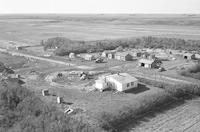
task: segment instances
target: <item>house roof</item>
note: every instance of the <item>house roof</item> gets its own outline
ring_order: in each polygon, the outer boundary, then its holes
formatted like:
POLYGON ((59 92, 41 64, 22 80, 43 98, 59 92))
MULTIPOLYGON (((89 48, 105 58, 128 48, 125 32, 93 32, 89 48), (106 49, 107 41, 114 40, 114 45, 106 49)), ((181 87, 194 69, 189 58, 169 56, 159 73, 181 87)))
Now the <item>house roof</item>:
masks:
POLYGON ((140 59, 139 62, 141 63, 150 64, 151 64, 155 61, 152 59, 140 59))
POLYGON ((123 83, 128 83, 137 81, 139 80, 134 77, 126 73, 118 73, 120 74, 115 74, 107 76, 106 78, 111 78, 115 80, 120 83, 125 84, 123 83))
POLYGON ((107 50, 103 51, 103 53, 115 53, 117 51, 115 50, 107 50))

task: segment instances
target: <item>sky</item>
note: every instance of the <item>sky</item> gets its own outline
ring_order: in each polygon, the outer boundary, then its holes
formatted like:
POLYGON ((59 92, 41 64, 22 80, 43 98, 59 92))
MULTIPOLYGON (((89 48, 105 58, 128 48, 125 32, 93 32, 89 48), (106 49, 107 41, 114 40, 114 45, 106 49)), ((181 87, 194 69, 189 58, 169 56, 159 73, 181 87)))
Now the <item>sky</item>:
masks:
POLYGON ((13 13, 71 13, 105 13, 143 13, 147 14, 158 13, 178 13, 176 14, 191 13, 200 14, 200 0, 0 0, 0 13, 2 14, 13 13))

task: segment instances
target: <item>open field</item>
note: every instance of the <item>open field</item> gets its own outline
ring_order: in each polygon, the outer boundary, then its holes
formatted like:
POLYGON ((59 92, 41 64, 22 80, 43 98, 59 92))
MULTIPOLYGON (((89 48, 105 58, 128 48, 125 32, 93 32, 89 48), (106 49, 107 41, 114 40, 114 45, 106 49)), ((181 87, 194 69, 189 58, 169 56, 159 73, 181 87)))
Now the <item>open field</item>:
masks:
POLYGON ((39 45, 40 40, 49 38, 57 36, 62 36, 66 37, 70 39, 79 40, 96 40, 116 38, 126 38, 131 37, 146 36, 150 35, 152 36, 175 37, 187 39, 199 39, 200 33, 200 24, 199 26, 200 19, 200 15, 146 15, 136 14, 134 15, 29 15, 31 16, 25 15, 1 15, 0 18, 0 38, 4 40, 14 41, 21 42, 29 43, 31 45, 39 45))
POLYGON ((196 100, 190 100, 181 105, 178 106, 166 111, 158 110, 158 113, 160 114, 154 115, 150 112, 140 123, 138 123, 136 127, 128 130, 126 131, 133 132, 169 132, 167 131, 176 132, 195 132, 199 131, 200 121, 200 100, 198 99, 196 100))

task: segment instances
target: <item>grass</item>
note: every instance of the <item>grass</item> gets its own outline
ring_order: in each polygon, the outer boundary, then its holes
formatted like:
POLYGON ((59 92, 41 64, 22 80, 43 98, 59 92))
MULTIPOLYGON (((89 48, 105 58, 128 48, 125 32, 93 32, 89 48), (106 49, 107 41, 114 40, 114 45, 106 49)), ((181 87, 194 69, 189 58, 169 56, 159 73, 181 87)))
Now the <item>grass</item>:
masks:
POLYGON ((151 111, 151 112, 160 107, 160 105, 166 104, 166 107, 170 107, 174 103, 172 102, 183 101, 186 99, 195 97, 200 95, 200 85, 175 84, 175 85, 165 83, 157 82, 145 79, 138 79, 144 83, 158 87, 164 89, 164 91, 151 95, 147 95, 143 97, 144 98, 138 100, 138 102, 131 106, 131 105, 127 107, 123 107, 118 113, 109 113, 104 112, 99 115, 98 116, 99 123, 102 128, 109 131, 118 131, 124 128, 127 124, 126 122, 134 122, 136 123, 143 118, 144 115, 151 111))
POLYGON ((69 38, 73 40, 98 40, 110 38, 114 39, 128 37, 150 36, 149 35, 155 36, 176 37, 194 39, 199 39, 199 35, 192 35, 194 34, 198 34, 199 32, 198 28, 191 27, 193 26, 199 26, 199 15, 192 16, 182 15, 136 15, 16 15, 0 16, 1 19, 0 24, 0 39, 25 42, 31 45, 37 45, 41 42, 39 41, 49 38, 57 36, 63 36, 69 38))
POLYGON ((180 72, 181 75, 183 76, 190 77, 200 80, 200 64, 197 64, 187 69, 180 72))

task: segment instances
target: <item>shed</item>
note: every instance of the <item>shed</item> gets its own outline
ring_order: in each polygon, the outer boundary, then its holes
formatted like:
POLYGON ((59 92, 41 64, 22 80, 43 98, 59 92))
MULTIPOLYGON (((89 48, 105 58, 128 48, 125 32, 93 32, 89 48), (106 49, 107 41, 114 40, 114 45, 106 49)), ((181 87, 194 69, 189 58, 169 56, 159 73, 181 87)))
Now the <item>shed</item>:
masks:
POLYGON ((200 59, 200 54, 195 54, 195 59, 200 59))
POLYGON ((115 55, 115 59, 125 61, 130 61, 134 58, 133 57, 129 52, 117 52, 115 55))
POLYGON ((142 53, 140 52, 134 51, 130 53, 133 57, 141 57, 142 55, 142 53))
POLYGON ((117 73, 119 74, 115 74, 107 76, 106 77, 106 81, 110 83, 108 85, 113 88, 117 90, 118 91, 123 91, 134 88, 138 87, 138 79, 137 79, 134 77, 126 73, 117 73))
POLYGON ((108 54, 108 59, 114 59, 115 57, 115 52, 112 52, 108 54))
POLYGON ((69 56, 69 58, 73 59, 74 57, 75 59, 75 53, 70 53, 69 56))
POLYGON ((103 51, 101 55, 102 57, 106 57, 106 59, 109 55, 110 54, 115 54, 116 51, 114 50, 106 50, 104 51, 103 51))
POLYGON ((183 53, 183 58, 185 59, 192 60, 190 59, 195 59, 195 54, 189 53, 185 53, 184 55, 183 53))
POLYGON ((161 65, 159 64, 153 59, 140 59, 139 62, 139 66, 147 68, 157 68, 161 65))
POLYGON ((85 54, 83 58, 86 60, 89 60, 90 61, 95 59, 94 55, 90 54, 85 54))
POLYGON ((106 82, 106 78, 102 79, 95 80, 95 87, 101 91, 102 91, 108 88, 108 83, 106 82))

